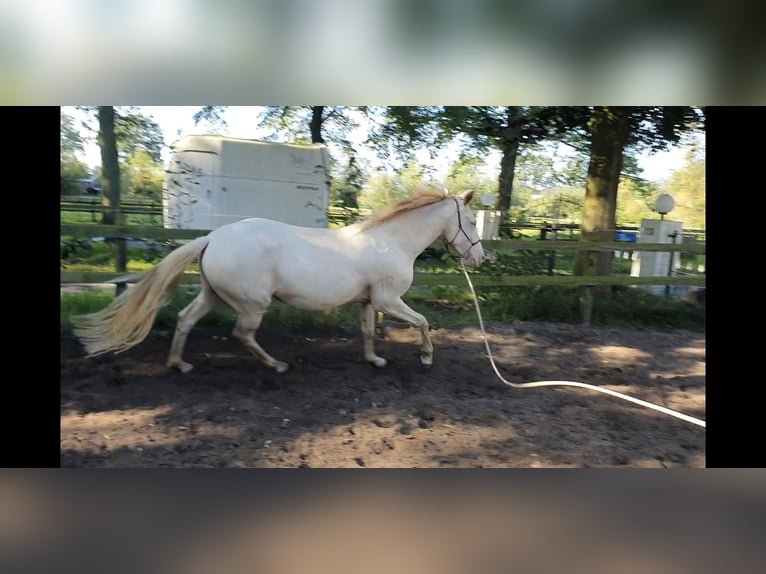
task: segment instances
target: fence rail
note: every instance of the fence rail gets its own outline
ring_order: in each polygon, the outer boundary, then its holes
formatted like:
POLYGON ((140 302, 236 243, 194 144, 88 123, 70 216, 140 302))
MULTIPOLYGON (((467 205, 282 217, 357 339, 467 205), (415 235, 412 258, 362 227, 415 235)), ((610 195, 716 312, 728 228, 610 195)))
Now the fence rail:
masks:
MULTIPOLYGON (((599 286, 630 285, 676 285, 705 286, 705 276, 684 274, 657 277, 540 275, 508 276, 483 275, 478 272, 472 272, 472 281, 477 286, 540 286, 585 287, 585 301, 583 313, 583 324, 590 324, 594 288, 599 286)), ((595 252, 622 251, 665 252, 705 254, 705 245, 702 241, 683 244, 641 243, 614 241, 556 240, 504 240, 482 240, 485 250, 545 250, 549 251, 568 250, 595 252)), ((108 238, 171 240, 187 240, 208 234, 210 230, 168 229, 156 226, 105 225, 97 224, 61 224, 61 236, 88 237, 100 236, 108 238)), ((122 272, 71 271, 60 270, 60 280, 62 284, 112 283, 116 279, 130 274, 122 272)), ((414 286, 464 286, 464 276, 454 273, 416 273, 413 282, 414 286)), ((199 273, 186 272, 179 282, 183 284, 199 284, 199 273)))
MULTIPOLYGON (((578 250, 585 249, 589 251, 631 251, 676 252, 705 254, 705 244, 697 242, 688 244, 643 243, 614 241, 604 242, 588 242, 577 240, 502 240, 481 240, 484 249, 511 250, 578 250)), ((98 224, 61 224, 61 235, 79 237, 102 237, 134 239, 186 240, 207 235, 211 230, 175 229, 168 229, 156 226, 108 225, 98 224)))
MULTIPOLYGON (((112 209, 104 204, 101 196, 62 196, 60 202, 60 211, 91 213, 95 218, 96 213, 112 209)), ((164 210, 163 204, 147 198, 129 198, 121 199, 119 208, 114 211, 126 214, 163 215, 164 210)), ((370 214, 370 210, 329 206, 328 211, 328 220, 337 223, 341 223, 355 217, 363 217, 370 214)))

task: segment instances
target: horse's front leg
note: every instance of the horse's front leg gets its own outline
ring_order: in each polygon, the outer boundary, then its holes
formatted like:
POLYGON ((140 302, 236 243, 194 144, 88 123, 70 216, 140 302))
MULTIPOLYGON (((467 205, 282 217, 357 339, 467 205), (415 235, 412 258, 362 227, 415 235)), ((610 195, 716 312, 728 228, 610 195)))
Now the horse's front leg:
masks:
POLYGON ((428 367, 433 364, 433 347, 429 333, 429 323, 425 317, 408 306, 399 298, 381 309, 385 313, 392 315, 394 317, 407 321, 420 329, 422 337, 422 346, 420 359, 423 366, 428 367))
POLYGON ((387 360, 375 354, 374 348, 375 326, 375 311, 373 306, 370 302, 362 304, 361 311, 361 328, 363 339, 364 358, 375 366, 381 368, 386 366, 387 360))

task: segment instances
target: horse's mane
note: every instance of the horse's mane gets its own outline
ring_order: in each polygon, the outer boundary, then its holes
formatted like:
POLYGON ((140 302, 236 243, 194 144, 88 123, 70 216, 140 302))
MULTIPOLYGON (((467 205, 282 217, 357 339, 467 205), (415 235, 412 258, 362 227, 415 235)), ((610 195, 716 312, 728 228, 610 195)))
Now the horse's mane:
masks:
POLYGON ((447 192, 430 189, 424 189, 408 197, 406 197, 380 210, 361 222, 361 229, 366 230, 381 224, 403 213, 422 207, 436 203, 448 197, 447 192))

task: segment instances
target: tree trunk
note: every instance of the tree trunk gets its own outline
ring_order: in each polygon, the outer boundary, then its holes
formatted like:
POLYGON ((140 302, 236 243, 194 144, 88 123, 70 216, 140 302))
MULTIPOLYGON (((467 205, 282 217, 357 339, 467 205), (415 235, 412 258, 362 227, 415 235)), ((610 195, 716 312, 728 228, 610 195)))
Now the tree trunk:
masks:
POLYGON ((503 132, 501 148, 502 152, 499 180, 499 195, 497 205, 497 209, 501 211, 504 216, 510 211, 516 160, 521 136, 521 109, 518 107, 508 107, 507 112, 507 126, 503 132))
MULTIPOLYGON (((623 161, 623 154, 629 133, 629 109, 622 107, 598 107, 593 110, 588 126, 591 133, 591 152, 586 184, 581 235, 583 241, 615 241, 617 192, 623 161)), ((593 275, 606 276, 612 273, 613 251, 596 253, 580 252, 577 257, 574 271, 574 275, 593 275)))
MULTIPOLYGON (((124 224, 123 217, 118 213, 121 195, 119 165, 114 130, 115 117, 114 108, 110 106, 100 106, 98 110, 99 122, 99 130, 98 141, 101 153, 102 167, 101 181, 102 187, 102 203, 106 208, 103 214, 102 223, 108 225, 124 224)), ((127 263, 126 239, 122 238, 113 239, 116 249, 116 272, 125 272, 127 263)))
POLYGON ((312 106, 312 114, 310 122, 310 130, 312 143, 325 143, 321 133, 323 121, 323 114, 324 106, 312 106))

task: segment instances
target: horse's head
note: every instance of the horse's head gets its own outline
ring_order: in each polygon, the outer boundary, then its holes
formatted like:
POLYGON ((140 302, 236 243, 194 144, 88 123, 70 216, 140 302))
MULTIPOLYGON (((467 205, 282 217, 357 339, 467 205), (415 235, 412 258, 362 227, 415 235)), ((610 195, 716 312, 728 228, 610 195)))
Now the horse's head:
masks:
POLYGON ((470 267, 478 268, 485 259, 485 255, 477 229, 475 216, 469 206, 475 192, 471 191, 461 197, 452 198, 456 206, 456 211, 449 220, 445 228, 443 237, 446 244, 456 250, 460 258, 470 267))

